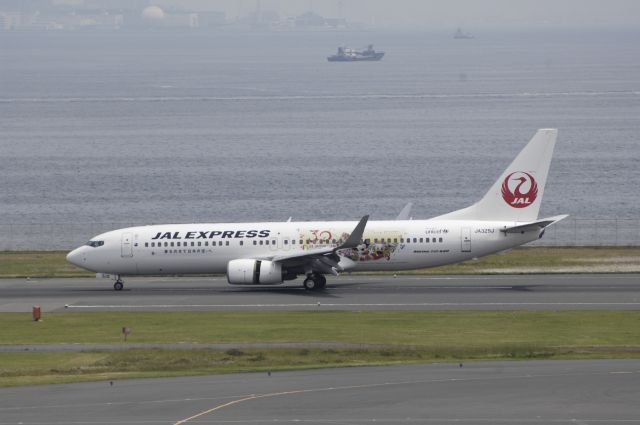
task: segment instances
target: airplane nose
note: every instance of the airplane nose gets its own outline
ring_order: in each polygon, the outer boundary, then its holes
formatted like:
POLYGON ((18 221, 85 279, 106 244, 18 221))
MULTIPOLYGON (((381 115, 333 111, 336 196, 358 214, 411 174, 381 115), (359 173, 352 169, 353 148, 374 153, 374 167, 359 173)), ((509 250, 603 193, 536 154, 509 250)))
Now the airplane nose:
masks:
POLYGON ((81 252, 82 248, 77 248, 67 254, 66 258, 67 262, 79 267, 82 267, 83 257, 81 252))

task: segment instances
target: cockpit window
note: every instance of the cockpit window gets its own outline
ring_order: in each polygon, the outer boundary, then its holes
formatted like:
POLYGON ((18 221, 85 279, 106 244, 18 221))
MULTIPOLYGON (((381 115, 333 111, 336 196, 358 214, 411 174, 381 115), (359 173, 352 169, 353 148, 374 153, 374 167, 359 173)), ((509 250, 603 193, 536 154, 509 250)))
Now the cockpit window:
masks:
POLYGON ((88 242, 85 244, 91 247, 99 247, 104 245, 104 241, 99 241, 93 240, 88 242))

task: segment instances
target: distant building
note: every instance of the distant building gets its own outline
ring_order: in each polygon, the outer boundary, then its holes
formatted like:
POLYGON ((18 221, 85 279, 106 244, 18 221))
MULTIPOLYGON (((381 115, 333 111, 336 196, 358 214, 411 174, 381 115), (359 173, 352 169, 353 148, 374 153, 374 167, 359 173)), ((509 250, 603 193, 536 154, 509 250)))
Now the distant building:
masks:
POLYGON ((334 28, 347 28, 348 26, 347 22, 345 18, 325 18, 325 22, 327 26, 334 28))
POLYGON ((324 17, 311 11, 309 11, 295 18, 295 23, 296 27, 322 27, 326 26, 326 21, 324 17))
POLYGON ((226 24, 226 17, 225 12, 210 11, 206 12, 198 12, 198 16, 199 26, 202 28, 213 28, 222 26, 226 24))
POLYGON ((199 18, 198 13, 194 13, 178 12, 168 13, 157 6, 148 6, 141 11, 139 20, 134 18, 136 17, 129 16, 126 22, 128 26, 156 28, 199 28, 199 18))
POLYGON ((294 26, 297 28, 326 28, 331 29, 346 28, 349 26, 345 18, 326 18, 314 12, 310 11, 294 18, 294 26))
POLYGON ((0 12, 0 29, 6 31, 18 29, 21 25, 22 21, 22 15, 18 12, 0 12))
POLYGON ((64 29, 87 29, 91 28, 96 29, 118 29, 122 27, 124 23, 124 18, 123 14, 116 11, 112 12, 106 11, 98 12, 94 10, 78 10, 73 13, 65 15, 59 18, 56 22, 64 29))
POLYGON ((177 13, 175 14, 170 14, 166 15, 161 25, 165 27, 188 28, 199 28, 199 13, 177 13))

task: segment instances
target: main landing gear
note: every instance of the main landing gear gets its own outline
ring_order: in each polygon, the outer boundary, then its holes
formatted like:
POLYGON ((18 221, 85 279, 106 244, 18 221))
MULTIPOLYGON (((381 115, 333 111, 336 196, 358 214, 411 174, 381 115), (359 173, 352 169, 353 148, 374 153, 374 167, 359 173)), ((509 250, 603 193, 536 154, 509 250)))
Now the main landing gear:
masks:
POLYGON ((120 277, 118 276, 116 281, 113 286, 114 288, 114 290, 119 291, 123 290, 123 283, 124 283, 120 277))
POLYGON ((325 288, 326 284, 326 278, 320 274, 314 273, 307 275, 304 281, 303 285, 306 290, 320 290, 325 288))

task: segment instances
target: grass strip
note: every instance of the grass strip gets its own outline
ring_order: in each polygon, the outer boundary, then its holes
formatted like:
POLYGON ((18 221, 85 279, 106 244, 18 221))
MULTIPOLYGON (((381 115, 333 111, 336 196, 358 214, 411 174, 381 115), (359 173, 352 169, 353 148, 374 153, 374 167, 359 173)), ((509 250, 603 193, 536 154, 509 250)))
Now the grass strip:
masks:
POLYGON ((134 349, 109 351, 0 353, 0 386, 148 377, 256 371, 271 371, 309 368, 498 359, 594 358, 640 358, 640 311, 377 311, 355 312, 333 311, 325 312, 68 312, 46 314, 43 322, 33 322, 27 313, 0 313, 0 344, 110 343, 119 348, 127 345, 122 340, 121 327, 128 326, 132 331, 127 340, 137 343, 297 343, 315 343, 320 342, 362 344, 362 348, 328 349, 318 348, 210 349, 134 349))
POLYGON ((127 341, 138 343, 282 343, 327 342, 388 345, 442 345, 450 347, 485 347, 497 344, 526 344, 548 346, 640 346, 640 311, 596 311, 349 311, 197 312, 59 312, 45 314, 42 322, 33 322, 29 313, 0 313, 0 344, 111 343, 116 344, 123 343, 122 327, 128 327, 132 330, 127 341))
MULTIPOLYGON (((552 272, 625 272, 640 271, 640 247, 521 247, 500 255, 493 255, 452 265, 397 273, 400 274, 488 274, 507 272, 511 273, 552 272)), ((65 259, 67 251, 2 251, 0 255, 0 278, 33 277, 83 277, 94 276, 94 274, 68 264, 65 259)))
POLYGON ((617 358, 640 358, 640 352, 608 347, 597 349, 590 347, 548 347, 523 344, 519 345, 495 345, 491 347, 452 348, 444 346, 417 348, 395 347, 368 349, 236 349, 221 350, 207 349, 184 350, 176 349, 135 349, 119 351, 94 351, 75 353, 32 352, 26 353, 0 353, 0 387, 12 386, 142 378, 249 372, 270 372, 316 368, 370 366, 441 362, 458 362, 484 360, 570 359, 617 358))
POLYGON ((66 260, 67 251, 0 251, 0 278, 37 277, 80 277, 95 276, 95 274, 79 268, 70 264, 66 260))

